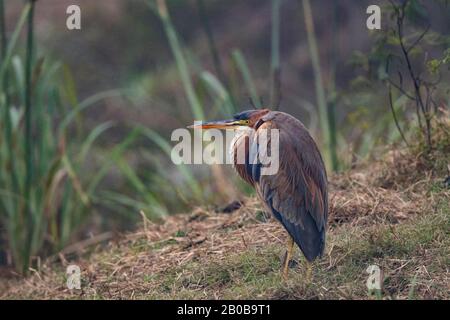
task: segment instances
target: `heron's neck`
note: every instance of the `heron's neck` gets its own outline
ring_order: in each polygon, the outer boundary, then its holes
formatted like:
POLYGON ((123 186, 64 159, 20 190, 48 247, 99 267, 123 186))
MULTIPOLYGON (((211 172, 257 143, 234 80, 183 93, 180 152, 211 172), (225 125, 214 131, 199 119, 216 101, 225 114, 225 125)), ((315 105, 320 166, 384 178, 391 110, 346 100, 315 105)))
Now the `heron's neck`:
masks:
POLYGON ((236 129, 234 133, 234 136, 231 142, 229 150, 231 156, 233 160, 236 147, 239 145, 239 140, 245 136, 250 136, 253 130, 252 128, 248 127, 241 127, 237 129, 236 129))

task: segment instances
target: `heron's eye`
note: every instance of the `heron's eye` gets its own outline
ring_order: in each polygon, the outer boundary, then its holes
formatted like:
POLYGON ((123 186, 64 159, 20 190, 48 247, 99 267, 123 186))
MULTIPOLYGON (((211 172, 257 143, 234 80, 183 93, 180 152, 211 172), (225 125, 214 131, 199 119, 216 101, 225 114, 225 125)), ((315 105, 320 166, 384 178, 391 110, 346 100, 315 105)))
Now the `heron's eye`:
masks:
POLYGON ((248 120, 244 120, 245 125, 246 124, 249 124, 251 122, 248 120))

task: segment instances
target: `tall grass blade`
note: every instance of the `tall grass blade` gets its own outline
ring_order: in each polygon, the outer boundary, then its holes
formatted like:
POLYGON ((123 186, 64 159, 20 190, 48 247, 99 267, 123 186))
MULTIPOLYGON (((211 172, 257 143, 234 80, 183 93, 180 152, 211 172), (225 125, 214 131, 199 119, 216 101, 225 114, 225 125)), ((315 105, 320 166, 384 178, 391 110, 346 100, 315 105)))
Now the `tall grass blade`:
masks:
POLYGON ((201 78, 206 85, 214 92, 221 101, 223 106, 224 106, 223 111, 221 108, 222 113, 228 116, 236 112, 231 96, 227 90, 222 84, 214 75, 207 71, 201 73, 201 78))
POLYGON ((309 48, 314 74, 316 95, 323 142, 324 146, 323 150, 324 160, 328 167, 332 168, 334 171, 337 167, 337 163, 332 160, 336 157, 332 157, 332 153, 336 151, 332 149, 331 142, 332 138, 331 136, 336 133, 331 131, 330 126, 327 105, 325 91, 323 81, 318 48, 314 28, 314 24, 311 6, 309 0, 302 0, 305 24, 306 28, 309 48))
POLYGON ((213 60, 214 68, 217 74, 219 80, 222 82, 229 93, 231 101, 234 105, 234 99, 230 91, 229 81, 225 74, 221 58, 218 52, 216 43, 214 37, 210 21, 206 12, 205 4, 204 0, 197 0, 197 5, 199 12, 200 19, 207 38, 209 50, 213 60))
MULTIPOLYGON (((33 182, 34 168, 33 166, 34 160, 32 140, 32 86, 32 74, 33 58, 34 18, 35 1, 30 0, 30 9, 28 13, 27 43, 26 48, 26 58, 25 81, 25 125, 24 154, 26 163, 24 189, 25 207, 26 215, 28 216, 26 244, 24 251, 24 261, 30 257, 31 251, 32 240, 34 236, 33 222, 35 222, 34 210, 31 207, 31 191, 33 182)), ((23 272, 25 272, 29 265, 25 263, 23 272)))
POLYGON ((248 66, 242 53, 239 49, 235 49, 232 53, 233 60, 240 71, 242 75, 245 84, 248 90, 253 103, 256 108, 261 108, 261 103, 255 86, 248 66))
POLYGON ((270 107, 277 110, 281 101, 281 79, 280 56, 280 14, 281 0, 272 0, 272 18, 271 41, 271 65, 270 96, 270 107))
POLYGON ((30 6, 28 3, 23 10, 9 42, 7 40, 6 36, 5 13, 3 0, 1 2, 1 16, 1 47, 0 82, 0 87, 3 91, 4 113, 3 111, 6 146, 7 150, 5 160, 11 167, 10 173, 10 177, 13 190, 15 193, 19 193, 19 180, 17 174, 16 163, 12 151, 14 147, 13 144, 12 123, 9 93, 9 79, 8 68, 10 64, 12 53, 15 47, 22 29, 28 16, 30 10, 30 6))
POLYGON ((179 74, 183 84, 184 89, 191 107, 193 114, 197 119, 204 119, 204 109, 195 91, 193 82, 190 76, 187 63, 179 40, 175 29, 172 23, 165 0, 156 0, 156 12, 161 20, 173 54, 174 55, 179 74))
POLYGON ((29 2, 22 11, 13 33, 8 43, 6 51, 3 57, 2 62, 0 66, 0 87, 3 87, 3 82, 5 79, 5 74, 9 66, 12 55, 17 43, 21 31, 26 22, 28 17, 29 17, 29 13, 31 9, 31 5, 29 2))
POLYGON ((98 185, 105 176, 109 170, 118 160, 124 153, 127 149, 136 139, 140 133, 139 129, 133 129, 131 133, 119 144, 114 147, 112 151, 108 155, 107 159, 99 170, 92 178, 88 185, 86 193, 89 195, 93 194, 98 185))
POLYGON ((136 197, 131 198, 127 196, 123 195, 122 199, 129 199, 128 202, 130 204, 134 203, 140 205, 136 206, 132 206, 137 210, 145 210, 147 214, 150 214, 149 218, 157 218, 168 214, 167 210, 150 191, 146 186, 144 182, 139 178, 134 169, 130 167, 128 163, 122 159, 119 159, 117 164, 122 173, 126 176, 133 186, 138 194, 146 201, 143 203, 133 199, 138 198, 136 197))
POLYGON ((58 130, 60 138, 64 134, 66 129, 77 116, 83 111, 88 108, 93 106, 97 103, 103 100, 108 98, 121 96, 123 94, 121 90, 117 89, 112 89, 114 90, 109 90, 97 93, 87 98, 74 107, 62 120, 58 130))
MULTIPOLYGON (((190 187, 192 192, 196 198, 196 199, 201 200, 203 195, 200 185, 194 177, 189 169, 183 164, 179 164, 177 168, 184 178, 190 187)), ((158 145, 165 154, 169 157, 171 156, 172 148, 170 144, 166 140, 153 130, 143 127, 141 127, 142 132, 144 136, 145 136, 158 145)))
POLYGON ((81 148, 81 150, 78 157, 78 161, 81 162, 85 161, 92 146, 95 140, 102 134, 109 129, 113 127, 114 123, 112 121, 108 121, 97 126, 92 130, 84 142, 81 148))
POLYGON ((6 34, 6 21, 4 5, 4 0, 0 0, 0 62, 4 59, 6 52, 7 43, 6 34))
POLYGON ((333 3, 332 35, 331 51, 330 74, 328 96, 329 96, 328 111, 328 118, 330 126, 330 132, 332 133, 330 136, 330 147, 331 159, 333 166, 333 171, 338 171, 340 165, 339 160, 337 154, 337 136, 336 113, 337 98, 336 81, 336 72, 338 60, 338 43, 339 33, 338 29, 339 15, 339 6, 337 2, 333 3))

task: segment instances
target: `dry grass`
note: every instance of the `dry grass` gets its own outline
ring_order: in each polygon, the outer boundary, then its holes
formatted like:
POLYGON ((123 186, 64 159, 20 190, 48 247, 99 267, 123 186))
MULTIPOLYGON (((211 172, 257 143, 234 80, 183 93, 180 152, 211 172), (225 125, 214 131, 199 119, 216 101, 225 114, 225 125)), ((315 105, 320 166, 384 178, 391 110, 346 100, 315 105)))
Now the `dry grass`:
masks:
POLYGON ((281 226, 262 211, 259 202, 253 198, 247 199, 242 207, 230 214, 216 213, 200 208, 189 215, 170 216, 161 225, 144 220, 142 229, 104 247, 99 247, 75 261, 82 269, 82 290, 69 291, 65 286, 64 266, 68 263, 63 257, 61 263, 48 263, 29 278, 4 281, 0 298, 89 299, 118 299, 241 298, 245 299, 260 298, 301 299, 305 298, 362 299, 369 298, 365 284, 367 276, 365 269, 372 264, 378 264, 384 272, 383 298, 404 299, 409 298, 450 299, 449 261, 450 253, 450 191, 442 186, 443 170, 422 166, 422 158, 399 152, 389 154, 382 161, 330 177, 330 228, 327 239, 327 248, 323 259, 315 263, 312 283, 305 282, 305 262, 299 255, 299 264, 292 269, 289 280, 283 281, 279 273, 286 235, 281 226))

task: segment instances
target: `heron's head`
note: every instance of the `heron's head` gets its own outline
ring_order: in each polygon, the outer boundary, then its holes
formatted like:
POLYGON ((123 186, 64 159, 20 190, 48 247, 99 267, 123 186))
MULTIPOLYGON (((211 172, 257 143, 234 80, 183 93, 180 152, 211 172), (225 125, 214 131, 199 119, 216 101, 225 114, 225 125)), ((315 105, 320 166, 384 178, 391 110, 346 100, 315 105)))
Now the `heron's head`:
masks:
POLYGON ((217 121, 203 122, 189 127, 189 128, 200 129, 236 129, 240 127, 247 127, 254 128, 255 126, 262 117, 271 111, 267 109, 261 109, 259 110, 250 110, 238 113, 234 115, 232 119, 222 120, 217 121))

